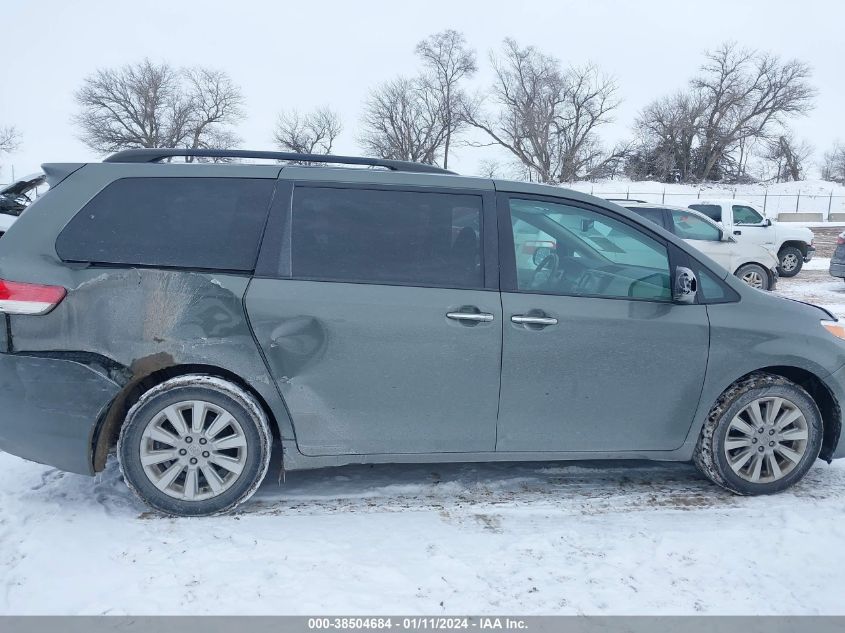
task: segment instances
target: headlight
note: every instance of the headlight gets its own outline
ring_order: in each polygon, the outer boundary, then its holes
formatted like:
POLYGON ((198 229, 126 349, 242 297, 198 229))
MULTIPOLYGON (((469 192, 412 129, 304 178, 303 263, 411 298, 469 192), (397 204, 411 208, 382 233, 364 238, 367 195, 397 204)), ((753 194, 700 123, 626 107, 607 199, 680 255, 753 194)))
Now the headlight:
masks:
POLYGON ((832 334, 838 338, 845 340, 845 326, 842 322, 838 321, 823 320, 819 323, 832 334))

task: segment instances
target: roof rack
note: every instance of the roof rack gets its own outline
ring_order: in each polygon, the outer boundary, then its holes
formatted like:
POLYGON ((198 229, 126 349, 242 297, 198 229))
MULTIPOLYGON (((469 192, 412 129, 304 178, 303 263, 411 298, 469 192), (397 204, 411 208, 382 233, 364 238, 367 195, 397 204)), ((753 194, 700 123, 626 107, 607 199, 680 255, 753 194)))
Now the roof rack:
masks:
POLYGON ((654 204, 643 200, 638 199, 622 198, 604 198, 605 200, 613 202, 628 202, 646 204, 654 204))
POLYGON ((283 161, 330 163, 382 167, 393 171, 450 174, 454 172, 435 166, 412 162, 366 157, 356 157, 321 154, 313 154, 267 151, 242 150, 154 148, 124 150, 108 156, 103 162, 120 163, 154 163, 166 158, 177 157, 240 158, 272 159, 283 161))

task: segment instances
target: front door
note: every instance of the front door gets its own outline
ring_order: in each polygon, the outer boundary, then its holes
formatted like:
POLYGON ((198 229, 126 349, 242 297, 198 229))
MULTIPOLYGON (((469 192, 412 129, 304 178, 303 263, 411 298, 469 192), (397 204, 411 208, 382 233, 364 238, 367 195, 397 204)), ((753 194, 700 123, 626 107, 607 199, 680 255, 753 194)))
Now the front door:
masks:
POLYGON ((262 262, 266 260, 266 248, 275 249, 273 266, 251 282, 245 303, 258 341, 291 416, 299 449, 305 455, 468 452, 494 450, 500 370, 502 318, 496 275, 485 274, 484 230, 495 230, 495 214, 491 207, 492 227, 485 228, 483 196, 474 193, 427 190, 324 186, 304 183, 275 196, 286 205, 284 222, 270 222, 267 231, 283 233, 281 240, 268 235, 262 247, 262 262))
POLYGON ((671 450, 683 444, 698 404, 708 356, 709 324, 705 306, 673 304, 670 289, 670 246, 643 226, 594 207, 547 198, 499 194, 499 222, 502 232, 503 363, 497 451, 544 451, 601 452, 671 450), (553 252, 532 258, 522 246, 528 240, 554 243, 553 252))
POLYGON ((738 241, 745 241, 763 246, 770 249, 774 249, 776 245, 776 232, 774 227, 765 221, 764 217, 755 209, 747 205, 733 204, 731 210, 734 227, 733 234, 738 241))

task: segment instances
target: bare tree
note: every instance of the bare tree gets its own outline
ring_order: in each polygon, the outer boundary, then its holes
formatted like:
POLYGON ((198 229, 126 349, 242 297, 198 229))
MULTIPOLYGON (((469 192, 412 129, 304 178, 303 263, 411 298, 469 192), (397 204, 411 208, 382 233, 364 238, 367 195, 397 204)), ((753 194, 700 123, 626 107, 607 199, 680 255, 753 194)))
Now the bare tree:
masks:
POLYGON ((541 182, 556 183, 592 177, 625 152, 626 147, 620 147, 610 153, 604 151, 597 136, 597 128, 611 120, 611 114, 618 105, 616 83, 591 65, 562 69, 557 59, 542 53, 530 46, 522 48, 513 39, 505 39, 502 57, 491 56, 495 77, 491 95, 498 112, 492 116, 469 111, 465 114, 470 123, 488 134, 494 142, 509 151, 541 182))
POLYGON ((280 150, 308 154, 317 153, 330 154, 334 143, 342 130, 342 125, 339 115, 327 107, 322 107, 303 115, 296 110, 280 113, 274 134, 274 142, 280 150))
POLYGON ((774 167, 774 178, 776 182, 802 180, 804 176, 806 163, 813 152, 813 147, 806 142, 800 142, 795 139, 791 132, 786 132, 766 141, 766 149, 762 158, 774 167))
POLYGON ((203 68, 177 69, 165 63, 157 65, 146 59, 139 63, 118 68, 98 70, 86 78, 75 96, 80 111, 73 120, 81 129, 81 140, 94 151, 105 153, 131 148, 159 147, 168 148, 220 148, 238 142, 231 126, 241 120, 243 99, 240 90, 224 72, 203 68))
POLYGON ((698 175, 701 180, 707 180, 717 163, 738 146, 743 139, 753 138, 762 139, 784 124, 788 117, 805 114, 811 109, 815 91, 808 83, 811 72, 806 64, 798 60, 781 61, 777 56, 740 48, 736 43, 725 43, 714 51, 708 53, 700 74, 692 83, 706 104, 701 133, 701 167, 698 175))
POLYGON ((845 184, 845 146, 837 142, 832 149, 825 153, 823 162, 821 168, 821 175, 823 180, 837 182, 841 184, 845 184))
POLYGON ((660 99, 646 106, 637 118, 634 127, 637 137, 637 146, 631 153, 628 160, 629 174, 633 177, 651 177, 665 182, 688 179, 694 168, 694 152, 704 110, 704 104, 697 94, 679 92, 671 96, 660 99))
POLYGON ((16 151, 20 144, 20 135, 14 126, 7 126, 5 127, 0 127, 0 154, 9 153, 16 151))
POLYGON ((766 162, 766 153, 779 144, 780 136, 788 136, 785 126, 789 118, 804 114, 810 110, 815 92, 809 84, 810 71, 807 65, 797 60, 783 61, 771 54, 740 48, 737 44, 729 42, 706 54, 704 64, 688 89, 652 103, 641 112, 634 127, 640 142, 627 164, 627 171, 632 177, 647 173, 664 180, 749 180, 748 161, 763 149, 766 162))
POLYGON ((189 140, 191 148, 228 148, 241 141, 230 126, 235 124, 243 118, 243 99, 240 89, 225 72, 211 69, 197 67, 183 70, 182 74, 187 85, 187 101, 189 105, 188 131, 190 135, 189 140))
POLYGON ((435 164, 439 158, 445 143, 446 129, 444 114, 436 95, 430 90, 422 79, 399 77, 383 84, 372 90, 365 104, 362 133, 359 140, 367 153, 383 158, 435 164))
POLYGON ((498 161, 491 159, 484 159, 479 162, 477 169, 478 176, 491 179, 499 178, 502 171, 501 165, 498 161))
POLYGON ((425 68, 422 78, 425 89, 435 93, 441 112, 442 123, 445 130, 443 144, 443 167, 447 169, 452 138, 468 125, 464 115, 468 106, 468 98, 461 85, 462 80, 473 76, 477 70, 476 57, 475 52, 467 47, 464 36, 458 32, 450 29, 432 35, 417 44, 416 53, 423 61, 425 68))

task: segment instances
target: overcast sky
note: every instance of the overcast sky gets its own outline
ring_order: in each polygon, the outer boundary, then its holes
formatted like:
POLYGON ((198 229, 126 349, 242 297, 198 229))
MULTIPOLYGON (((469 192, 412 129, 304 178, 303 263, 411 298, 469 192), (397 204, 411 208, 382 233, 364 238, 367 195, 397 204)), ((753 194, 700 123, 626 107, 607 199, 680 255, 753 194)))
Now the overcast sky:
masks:
MULTIPOLYGON (((531 44, 567 63, 593 62, 617 79, 623 101, 612 124, 601 133, 609 143, 629 135, 634 115, 649 101, 683 86, 701 63, 701 53, 727 39, 807 61, 814 70, 813 81, 819 92, 815 111, 794 123, 798 136, 811 142, 820 154, 837 139, 845 139, 845 37, 845 3, 840 0, 686 1, 507 1, 425 0, 421 2, 344 1, 264 2, 245 0, 173 1, 3 0, 1 11, 3 54, 0 58, 0 126, 15 125, 23 136, 19 152, 1 157, 0 183, 10 180, 12 165, 17 176, 36 170, 42 162, 98 160, 79 140, 70 119, 75 111, 73 93, 85 76, 98 67, 121 65, 147 57, 179 66, 203 65, 224 70, 243 88, 248 116, 238 129, 246 148, 269 149, 277 113, 284 108, 306 109, 325 104, 340 112, 345 128, 337 146, 338 153, 359 153, 357 138, 362 104, 370 87, 398 74, 412 74, 418 65, 413 46, 427 35, 450 27, 462 31, 479 54, 481 70, 472 85, 482 88, 490 82, 488 56, 508 35, 524 45, 531 44)), ((492 157, 490 150, 459 147, 450 167, 472 174, 482 158, 492 157)))

